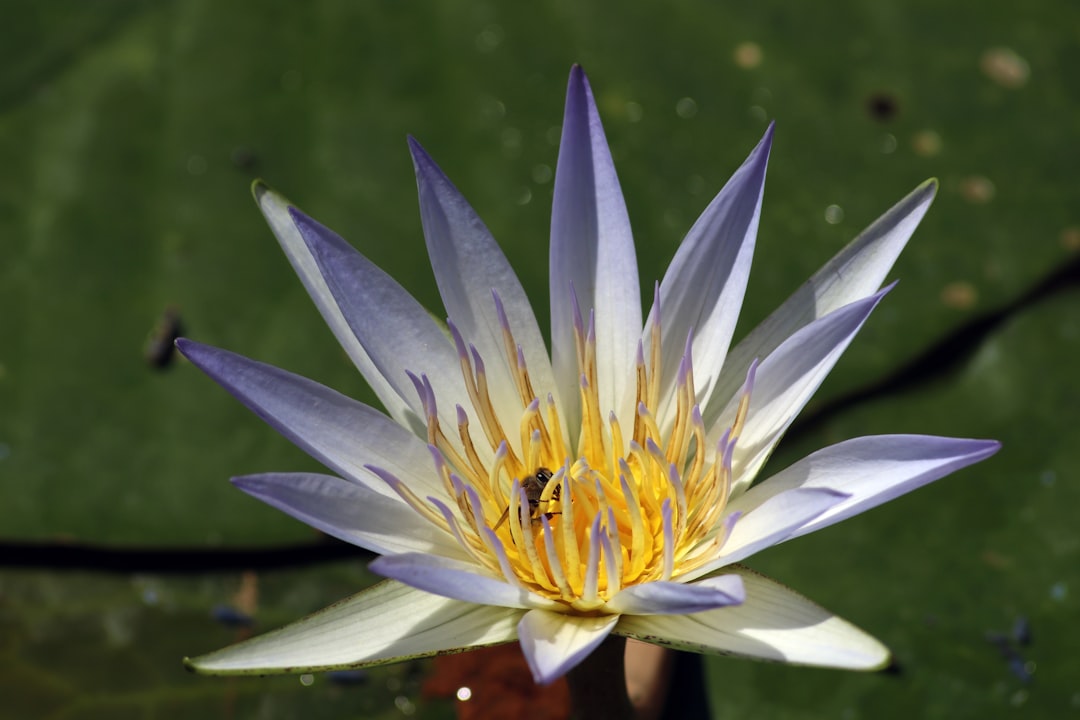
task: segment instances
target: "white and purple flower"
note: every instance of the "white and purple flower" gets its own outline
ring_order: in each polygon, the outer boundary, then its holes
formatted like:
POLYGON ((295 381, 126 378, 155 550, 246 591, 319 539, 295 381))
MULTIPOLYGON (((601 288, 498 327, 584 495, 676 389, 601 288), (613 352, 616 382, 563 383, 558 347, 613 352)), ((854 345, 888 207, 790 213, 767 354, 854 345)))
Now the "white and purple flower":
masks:
POLYGON ((260 184, 254 190, 261 210, 329 325, 386 409, 375 410, 303 377, 192 341, 178 341, 183 354, 266 421, 337 474, 280 473, 235 478, 240 489, 333 536, 380 554, 370 568, 390 579, 282 629, 189 661, 194 670, 215 674, 293 672, 365 666, 519 640, 537 682, 548 683, 581 661, 610 634, 691 650, 852 669, 880 669, 890 656, 878 641, 787 588, 737 564, 756 552, 871 508, 995 453, 997 442, 907 435, 861 437, 827 447, 751 487, 776 444, 888 289, 880 285, 934 197, 936 184, 924 183, 860 235, 734 348, 729 347, 749 275, 773 127, 689 231, 659 285, 643 322, 637 264, 627 213, 588 81, 577 66, 571 72, 555 184, 550 253, 551 355, 521 284, 482 221, 418 143, 411 141, 426 243, 448 320, 443 326, 402 287, 341 239, 260 184))

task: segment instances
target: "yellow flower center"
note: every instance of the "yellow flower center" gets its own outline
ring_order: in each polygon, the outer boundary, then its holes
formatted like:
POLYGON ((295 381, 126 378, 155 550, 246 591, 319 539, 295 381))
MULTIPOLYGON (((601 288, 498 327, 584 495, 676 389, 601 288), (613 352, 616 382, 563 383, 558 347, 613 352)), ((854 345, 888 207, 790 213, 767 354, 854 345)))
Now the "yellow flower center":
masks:
POLYGON ((438 419, 433 391, 425 379, 416 379, 425 405, 428 441, 435 450, 437 468, 458 513, 433 498, 426 502, 403 486, 395 487, 406 501, 429 520, 454 536, 467 553, 492 574, 566 606, 567 610, 586 613, 598 610, 623 587, 658 580, 676 579, 716 557, 730 529, 723 516, 731 484, 731 454, 748 412, 750 379, 744 388, 733 424, 714 447, 709 447, 696 398, 688 344, 675 384, 674 417, 662 431, 655 414, 660 407, 661 335, 659 312, 651 326, 646 349, 640 344, 636 360, 635 415, 628 439, 615 414, 600 407, 593 325, 575 317, 575 337, 580 380, 581 419, 576 442, 567 442, 570 435, 553 397, 537 397, 521 351, 516 343, 500 303, 505 357, 514 378, 522 410, 517 428, 504 428, 491 403, 484 362, 451 325, 472 407, 483 437, 470 427, 468 414, 459 407, 455 441, 448 437, 438 419), (484 442, 492 449, 493 461, 483 461, 475 443, 484 442), (509 433, 517 430, 519 443, 510 443, 509 433))

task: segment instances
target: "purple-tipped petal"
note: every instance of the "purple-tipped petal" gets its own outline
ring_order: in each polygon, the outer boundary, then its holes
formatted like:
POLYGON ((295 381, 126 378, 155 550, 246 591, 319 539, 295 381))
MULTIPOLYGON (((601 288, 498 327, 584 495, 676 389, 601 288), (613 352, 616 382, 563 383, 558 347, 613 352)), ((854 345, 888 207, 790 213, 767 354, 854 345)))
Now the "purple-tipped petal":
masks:
POLYGON ((271 426, 302 449, 341 475, 369 486, 378 493, 396 498, 392 491, 363 468, 365 464, 371 463, 386 467, 417 491, 440 492, 443 486, 432 470, 423 441, 378 411, 311 380, 230 352, 181 338, 176 345, 188 359, 271 426))
POLYGON ((439 420, 452 427, 456 420, 455 414, 446 410, 467 402, 468 397, 460 372, 457 353, 444 331, 431 316, 404 288, 333 232, 294 209, 292 216, 314 257, 329 289, 353 332, 381 374, 409 404, 413 411, 422 417, 423 410, 407 372, 428 376, 444 409, 439 420))
POLYGON ((287 200, 261 182, 256 182, 252 187, 253 194, 260 209, 291 264, 326 322, 390 415, 399 423, 406 424, 411 414, 407 397, 403 398, 376 368, 375 364, 352 332, 339 305, 332 295, 307 244, 293 220, 291 212, 294 208, 287 200))
POLYGON ((911 435, 888 435, 856 438, 819 450, 754 487, 731 503, 729 509, 749 511, 794 488, 828 488, 848 494, 847 498, 806 523, 790 536, 795 537, 823 528, 874 507, 992 455, 998 451, 1000 444, 994 441, 911 435))
MULTIPOLYGON (((679 247, 660 285, 659 294, 664 300, 664 326, 662 360, 663 375, 659 397, 666 399, 656 414, 662 429, 673 423, 675 373, 684 350, 679 341, 693 332, 693 362, 698 397, 706 403, 723 367, 746 289, 754 249, 773 131, 771 124, 763 138, 691 228, 679 247)), ((644 324, 648 329, 654 309, 644 324)))
POLYGON ((931 204, 937 189, 936 180, 929 180, 923 183, 874 222, 819 270, 775 311, 732 349, 724 363, 723 371, 704 414, 708 426, 740 384, 751 361, 768 355, 788 337, 807 324, 859 299, 875 293, 881 286, 896 259, 905 246, 931 204))
POLYGON ((607 603, 607 609, 615 613, 631 615, 670 614, 686 614, 706 611, 742 603, 745 598, 742 577, 732 574, 707 578, 694 583, 669 582, 659 581, 626 587, 607 603))
POLYGON ((520 587, 478 572, 480 568, 473 562, 464 562, 423 554, 412 553, 379 557, 368 565, 371 571, 424 591, 466 602, 515 608, 556 608, 557 604, 520 587))
MULTIPOLYGON (((890 288, 850 304, 804 327, 789 338, 759 364, 755 372, 747 421, 735 447, 733 463, 734 482, 733 491, 737 495, 746 489, 790 424, 813 395, 883 296, 890 288)), ((740 397, 734 397, 710 432, 716 436, 728 427, 734 419, 740 397)))
POLYGON ((615 634, 700 653, 740 656, 803 665, 859 670, 877 670, 886 666, 890 658, 888 649, 872 637, 779 583, 744 568, 731 568, 743 578, 747 598, 742 604, 689 615, 622 616, 615 634))
POLYGON ((745 559, 760 551, 789 539, 797 530, 845 500, 848 496, 843 493, 825 488, 795 488, 775 495, 754 508, 753 512, 729 509, 729 514, 740 513, 732 527, 724 529, 728 536, 715 559, 678 579, 685 582, 692 580, 745 559))
POLYGON ((308 473, 273 473, 238 477, 232 480, 233 484, 248 494, 329 535, 379 554, 418 552, 462 559, 467 557, 452 537, 437 528, 401 501, 376 492, 370 488, 331 476, 308 473))
POLYGON ((536 683, 544 685, 549 684, 585 659, 608 636, 620 619, 618 615, 590 617, 586 616, 575 616, 542 610, 529 610, 521 619, 518 625, 518 633, 522 649, 536 683))
POLYGON ((583 315, 595 310, 600 407, 615 410, 624 423, 634 408, 620 408, 626 384, 632 377, 634 350, 641 331, 641 305, 636 258, 627 211, 592 93, 582 68, 575 66, 570 75, 555 181, 550 248, 550 277, 553 365, 568 423, 576 424, 580 410, 578 392, 579 373, 574 343, 572 293, 576 294, 583 315))
POLYGON ((521 348, 535 386, 555 389, 550 360, 532 308, 516 275, 486 226, 458 190, 415 139, 408 138, 417 180, 422 222, 430 260, 446 311, 457 327, 489 361, 489 380, 500 382, 507 392, 495 394, 517 398, 508 363, 515 359, 505 357, 502 325, 493 295, 500 301, 513 336, 521 348))

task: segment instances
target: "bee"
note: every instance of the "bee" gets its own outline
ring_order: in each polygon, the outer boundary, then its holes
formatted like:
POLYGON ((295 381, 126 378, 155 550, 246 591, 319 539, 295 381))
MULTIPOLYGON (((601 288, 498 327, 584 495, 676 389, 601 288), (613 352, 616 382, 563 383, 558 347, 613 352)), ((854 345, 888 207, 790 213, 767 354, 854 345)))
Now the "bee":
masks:
MULTIPOLYGON (((542 496, 553 474, 548 468, 540 467, 531 475, 521 480, 521 486, 525 492, 530 511, 530 519, 537 520, 542 515, 546 515, 549 519, 554 513, 543 512, 540 507, 542 502, 546 508, 547 503, 542 501, 542 496)), ((509 517, 510 507, 508 506, 492 529, 497 530, 509 517)), ((561 485, 554 487, 549 500, 559 501, 561 494, 561 485)))

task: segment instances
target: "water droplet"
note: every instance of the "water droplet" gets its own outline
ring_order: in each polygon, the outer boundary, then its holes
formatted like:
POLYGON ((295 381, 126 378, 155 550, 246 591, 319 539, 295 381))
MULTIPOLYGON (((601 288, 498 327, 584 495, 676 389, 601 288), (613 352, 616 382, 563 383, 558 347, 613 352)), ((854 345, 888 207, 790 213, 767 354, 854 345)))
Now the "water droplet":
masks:
POLYGON ((690 119, 696 116, 698 109, 696 101, 692 98, 688 97, 684 97, 677 102, 675 110, 678 117, 685 119, 690 119))
POLYGON ((824 212, 824 217, 827 223, 834 225, 839 224, 844 219, 844 211, 839 205, 833 204, 827 207, 824 212))
POLYGON ((553 175, 553 171, 551 167, 545 164, 539 164, 534 166, 531 173, 533 181, 538 184, 545 184, 551 181, 553 175))
POLYGON ((735 48, 733 54, 733 58, 736 65, 743 69, 752 69, 758 67, 763 60, 763 52, 760 46, 756 43, 749 41, 738 44, 735 48))
POLYGON ((314 675, 309 673, 304 674, 300 675, 299 680, 302 685, 306 687, 310 687, 314 682, 314 675))
POLYGON ((497 24, 492 24, 487 26, 478 34, 475 42, 476 48, 479 52, 486 53, 491 52, 497 48, 503 41, 505 34, 501 26, 497 24))
POLYGON ((1067 598, 1068 590, 1066 583, 1062 582, 1057 582, 1051 587, 1050 592, 1051 598, 1057 601, 1063 601, 1067 598))
POLYGON ((991 201, 995 194, 996 190, 992 181, 985 177, 980 175, 972 175, 966 177, 961 180, 959 188, 960 192, 964 199, 973 204, 985 204, 991 201))
POLYGON ((1027 83, 1030 73, 1030 68, 1026 60, 1010 48, 1005 47, 989 48, 980 58, 980 68, 985 75, 1000 86, 1012 89, 1020 88, 1027 83))
POLYGON ((936 132, 931 130, 922 130, 913 137, 912 143, 915 154, 925 157, 931 157, 940 153, 942 149, 943 143, 941 136, 936 132))
POLYGON ((1061 246, 1066 250, 1072 252, 1080 251, 1080 227, 1068 227, 1062 230, 1059 237, 1061 246))
POLYGON ((898 143, 897 138, 891 134, 886 134, 881 145, 881 152, 884 154, 891 154, 897 149, 898 143))
POLYGON ((472 696, 472 691, 470 687, 464 686, 457 689, 456 694, 456 698, 460 701, 464 702, 469 700, 472 696))
POLYGON ((515 202, 519 205, 526 205, 530 203, 533 197, 532 191, 527 187, 522 187, 515 202))
POLYGON ((960 310, 966 310, 972 307, 977 303, 978 295, 976 288, 970 283, 963 281, 955 281, 946 285, 942 290, 940 296, 942 303, 948 307, 960 310))
POLYGON ((414 703, 407 697, 400 695, 395 698, 395 706, 405 715, 411 715, 415 713, 416 707, 414 703))

